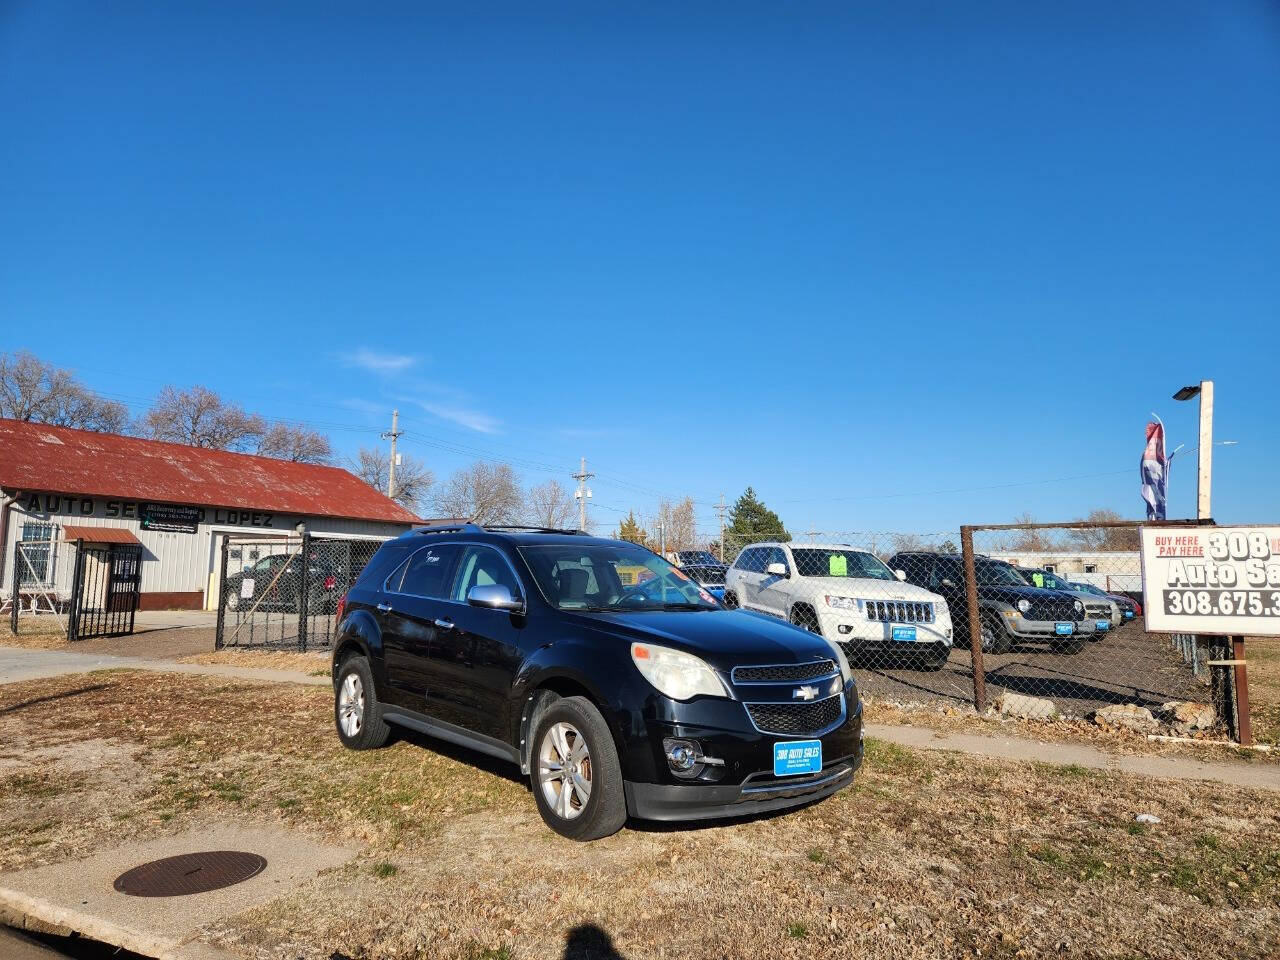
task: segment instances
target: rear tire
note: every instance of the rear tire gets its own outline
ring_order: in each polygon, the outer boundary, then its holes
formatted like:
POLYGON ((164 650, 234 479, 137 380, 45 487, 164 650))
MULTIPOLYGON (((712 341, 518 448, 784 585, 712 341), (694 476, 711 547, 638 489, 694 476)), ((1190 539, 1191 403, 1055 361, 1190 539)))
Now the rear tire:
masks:
POLYGON ((734 592, 726 590, 722 601, 723 605, 726 609, 734 610, 739 608, 739 603, 736 595, 734 592))
POLYGON ((622 772, 615 744, 605 720, 594 704, 583 696, 551 699, 535 715, 530 762, 530 777, 536 804, 545 823, 555 832, 571 840, 590 841, 612 835, 622 828, 627 818, 622 772))
POLYGON ((359 750, 375 749, 383 746, 389 738, 390 728, 382 719, 368 660, 362 656, 354 656, 344 662, 340 668, 335 688, 335 724, 341 741, 348 749, 359 750))

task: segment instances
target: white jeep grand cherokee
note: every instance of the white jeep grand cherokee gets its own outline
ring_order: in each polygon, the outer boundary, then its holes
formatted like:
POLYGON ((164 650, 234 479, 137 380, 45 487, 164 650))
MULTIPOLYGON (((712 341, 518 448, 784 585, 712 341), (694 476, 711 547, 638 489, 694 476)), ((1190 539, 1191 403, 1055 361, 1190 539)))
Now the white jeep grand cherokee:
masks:
POLYGON ((758 543, 743 548, 726 575, 724 604, 782 618, 840 644, 850 662, 886 667, 888 659, 909 658, 922 669, 938 670, 945 664, 953 642, 951 618, 944 598, 923 588, 903 582, 873 554, 844 545, 758 543))

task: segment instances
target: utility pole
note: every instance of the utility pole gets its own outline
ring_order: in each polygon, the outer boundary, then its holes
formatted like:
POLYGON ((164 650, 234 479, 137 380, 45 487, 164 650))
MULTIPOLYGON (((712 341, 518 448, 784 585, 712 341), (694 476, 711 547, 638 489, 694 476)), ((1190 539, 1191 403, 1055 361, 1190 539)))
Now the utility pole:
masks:
POLYGON ((394 499, 395 495, 395 476, 398 460, 397 441, 402 432, 398 430, 398 410, 393 409, 391 432, 381 434, 382 439, 390 439, 390 453, 388 487, 388 497, 394 499))
POLYGON ((716 509, 719 519, 719 560, 723 564, 725 559, 724 542, 725 520, 726 509, 724 493, 721 493, 716 509))
POLYGON ((580 461, 580 471, 572 476, 579 483, 574 495, 579 504, 580 522, 579 529, 585 532, 587 528, 587 518, 586 509, 587 499, 592 498, 592 491, 586 487, 586 481, 595 475, 587 471, 585 463, 585 456, 580 461))
POLYGON ((1203 380, 1200 385, 1199 414, 1199 460, 1197 508, 1197 519, 1208 519, 1212 517, 1211 504, 1211 482, 1212 476, 1214 383, 1210 380, 1203 380))

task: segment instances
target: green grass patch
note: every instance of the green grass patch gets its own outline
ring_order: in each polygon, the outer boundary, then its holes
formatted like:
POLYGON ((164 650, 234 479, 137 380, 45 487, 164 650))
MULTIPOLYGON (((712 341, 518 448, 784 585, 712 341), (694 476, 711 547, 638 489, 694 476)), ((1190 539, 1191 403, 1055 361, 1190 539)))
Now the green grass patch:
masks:
POLYGON ((811 848, 807 853, 808 860, 817 864, 821 864, 826 862, 826 854, 820 848, 811 848))
POLYGON ((380 862, 373 867, 373 874, 380 878, 389 878, 398 874, 398 867, 393 864, 385 862, 380 862))
POLYGON ((1027 850, 1027 856, 1039 862, 1052 866, 1059 866, 1063 864, 1064 860, 1061 854, 1052 848, 1044 845, 1040 845, 1027 850))
POLYGON ((809 930, 803 923, 792 923, 787 926, 787 935, 796 939, 806 939, 809 935, 809 930))

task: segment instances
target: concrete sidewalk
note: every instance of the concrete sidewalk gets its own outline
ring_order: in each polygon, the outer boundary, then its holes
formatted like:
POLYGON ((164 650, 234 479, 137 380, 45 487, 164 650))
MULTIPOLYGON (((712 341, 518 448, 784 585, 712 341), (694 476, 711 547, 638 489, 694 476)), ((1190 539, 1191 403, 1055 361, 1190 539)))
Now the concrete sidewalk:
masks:
POLYGON ((327 676, 313 676, 300 671, 208 664, 181 663, 173 661, 72 652, 0 646, 0 684, 92 672, 97 670, 128 669, 170 673, 181 673, 223 677, 236 677, 263 681, 327 686, 331 683, 327 676))
POLYGON ((943 732, 924 727, 883 724, 866 724, 867 736, 916 749, 953 751, 987 758, 1025 762, 1041 762, 1059 766, 1074 765, 1096 770, 1167 779, 1217 782, 1240 787, 1280 791, 1280 764, 1265 763, 1204 761, 1191 757, 1150 756, 1112 753, 1087 744, 1049 743, 1016 737, 943 732))

